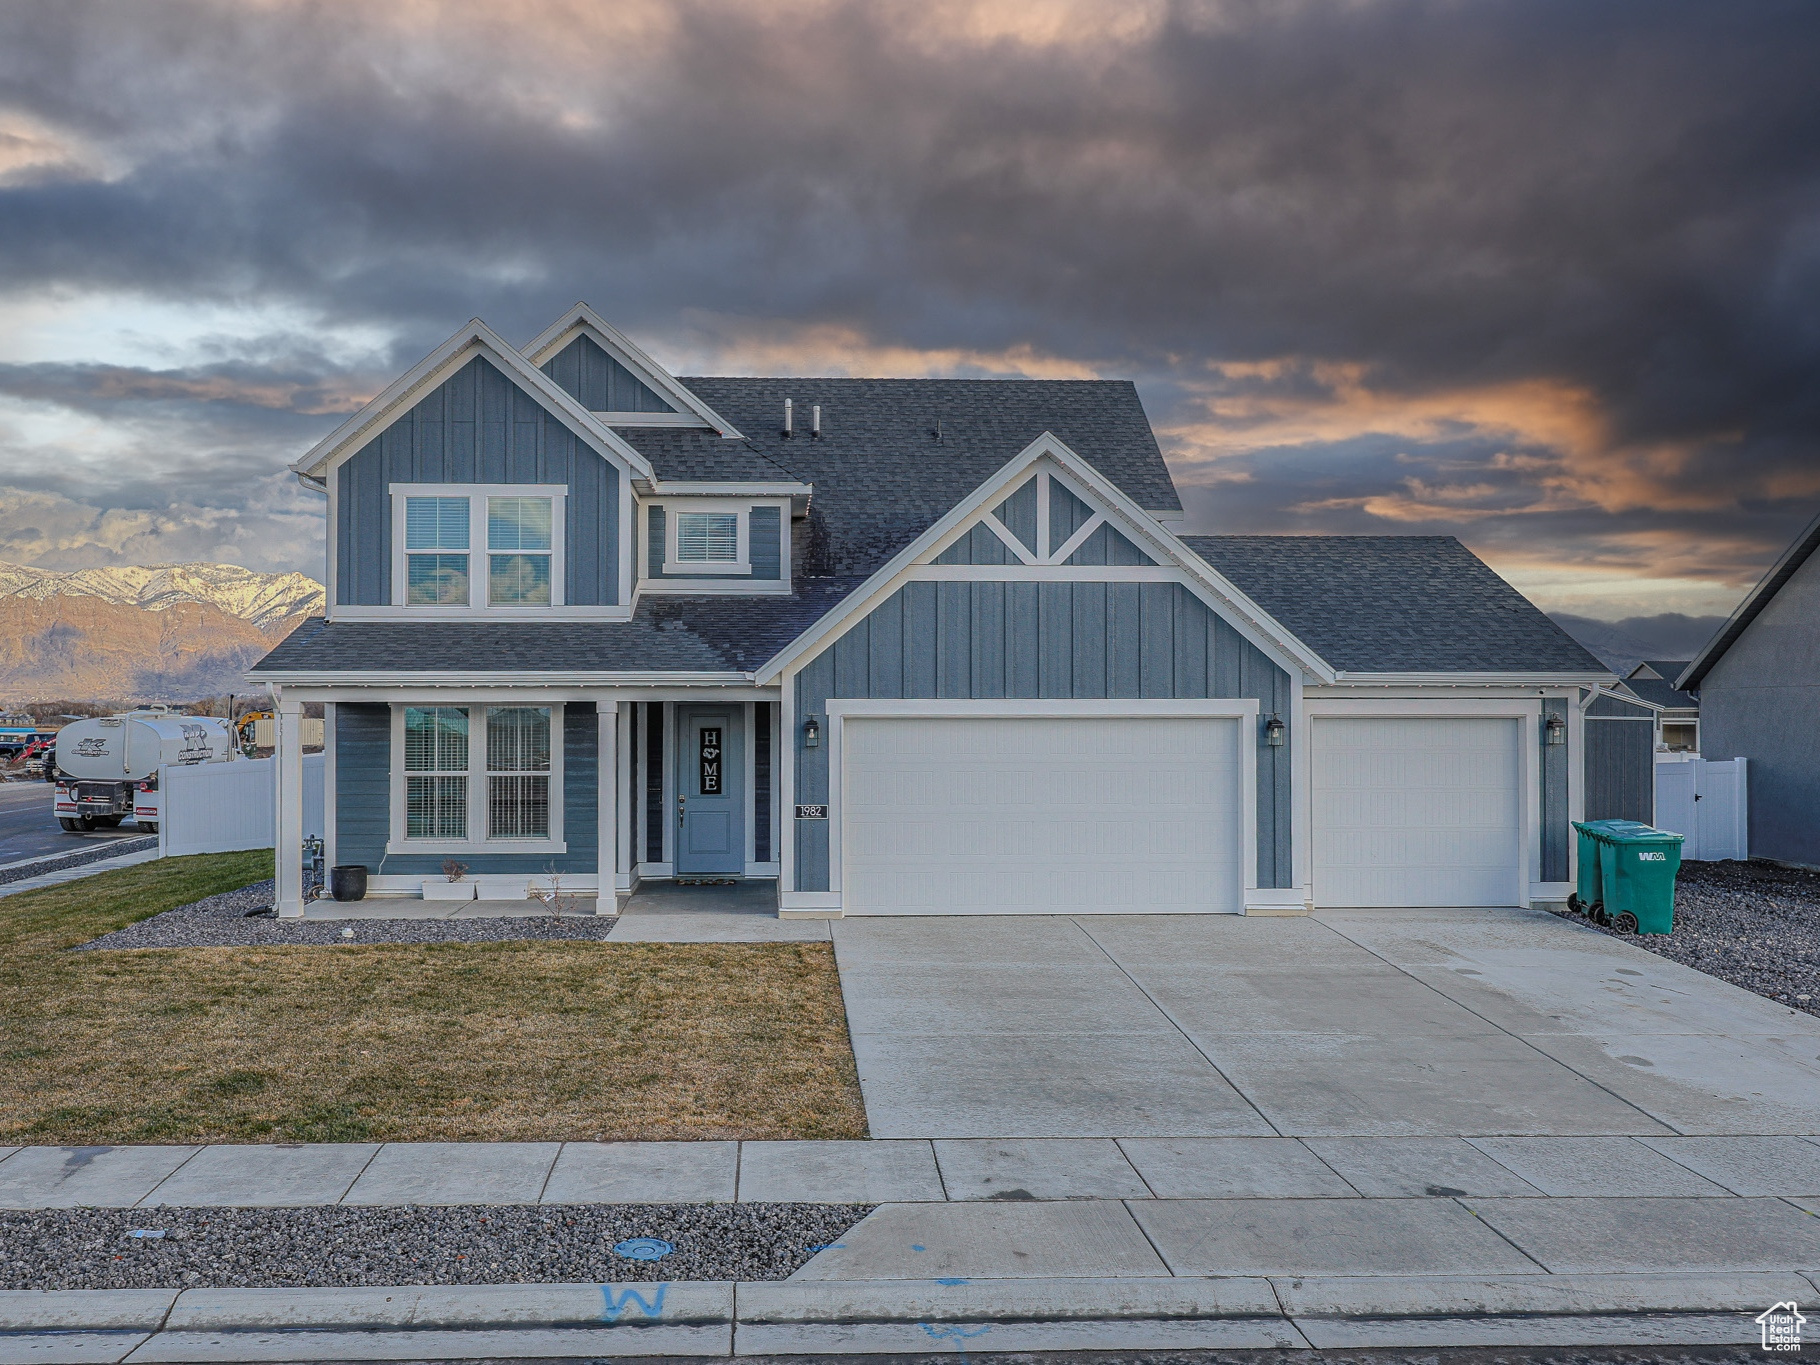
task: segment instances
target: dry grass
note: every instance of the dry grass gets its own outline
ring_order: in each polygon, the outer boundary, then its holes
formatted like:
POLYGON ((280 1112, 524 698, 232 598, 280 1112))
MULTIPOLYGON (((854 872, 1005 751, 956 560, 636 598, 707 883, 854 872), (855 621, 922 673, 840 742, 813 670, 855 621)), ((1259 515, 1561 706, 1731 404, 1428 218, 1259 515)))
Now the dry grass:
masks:
POLYGON ((63 950, 145 916, 272 875, 269 854, 224 854, 147 863, 0 901, 0 1141, 65 1144, 232 1141, 848 1138, 865 1136, 865 1122, 832 953, 827 943, 666 945, 565 942, 69 952, 63 950))

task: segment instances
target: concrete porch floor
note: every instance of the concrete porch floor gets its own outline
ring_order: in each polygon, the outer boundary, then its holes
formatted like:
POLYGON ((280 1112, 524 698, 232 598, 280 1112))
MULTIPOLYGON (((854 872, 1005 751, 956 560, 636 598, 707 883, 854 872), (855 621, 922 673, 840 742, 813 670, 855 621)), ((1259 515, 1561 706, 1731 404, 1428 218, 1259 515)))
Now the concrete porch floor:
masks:
POLYGON ((778 920, 776 882, 753 879, 722 885, 692 885, 669 882, 643 882, 621 906, 620 919, 608 937, 610 941, 677 942, 734 942, 827 941, 831 936, 828 922, 778 920))

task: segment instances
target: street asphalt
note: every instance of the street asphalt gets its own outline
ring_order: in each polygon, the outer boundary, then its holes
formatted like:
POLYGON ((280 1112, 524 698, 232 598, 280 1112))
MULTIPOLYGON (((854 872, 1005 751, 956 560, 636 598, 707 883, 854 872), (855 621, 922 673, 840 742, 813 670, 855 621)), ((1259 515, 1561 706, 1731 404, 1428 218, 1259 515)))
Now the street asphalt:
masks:
POLYGON ((54 785, 40 781, 0 782, 0 865, 76 852, 124 838, 139 838, 142 833, 130 818, 117 829, 95 831, 85 834, 71 834, 62 830, 54 814, 54 785))

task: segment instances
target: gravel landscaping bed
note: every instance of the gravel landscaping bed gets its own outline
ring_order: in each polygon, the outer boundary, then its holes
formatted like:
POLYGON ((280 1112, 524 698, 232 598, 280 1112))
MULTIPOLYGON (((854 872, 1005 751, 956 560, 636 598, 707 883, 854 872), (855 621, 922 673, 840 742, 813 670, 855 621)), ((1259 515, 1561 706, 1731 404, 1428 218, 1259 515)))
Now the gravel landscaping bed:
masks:
POLYGON ((247 918, 248 912, 271 907, 275 883, 269 879, 233 892, 213 896, 159 914, 80 945, 75 951, 122 949, 462 942, 471 943, 516 940, 603 940, 618 918, 588 914, 446 920, 281 920, 270 917, 247 918))
POLYGON ((68 854, 56 855, 0 869, 0 885, 61 870, 157 847, 157 835, 150 835, 133 838, 110 839, 68 854))
POLYGON ((397 1207, 72 1209, 0 1212, 0 1289, 57 1289, 407 1285, 696 1280, 782 1280, 871 1212, 873 1205, 767 1204, 397 1207), (616 1245, 653 1238, 675 1248, 656 1260, 615 1253, 616 1245), (135 1231, 163 1232, 161 1237, 132 1236, 135 1231))
POLYGON ((1668 935, 1631 935, 1593 924, 1601 931, 1796 1009, 1820 1016, 1820 873, 1781 867, 1764 861, 1683 863, 1677 884, 1674 932, 1668 935))

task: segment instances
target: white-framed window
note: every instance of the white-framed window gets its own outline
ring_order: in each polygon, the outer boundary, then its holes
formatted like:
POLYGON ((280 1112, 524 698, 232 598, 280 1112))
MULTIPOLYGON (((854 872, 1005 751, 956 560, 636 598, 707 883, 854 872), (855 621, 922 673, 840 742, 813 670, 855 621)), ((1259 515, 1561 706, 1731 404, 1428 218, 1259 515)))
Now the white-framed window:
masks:
POLYGON ((392 808, 390 852, 566 851, 562 839, 562 711, 559 706, 515 704, 417 705, 394 706, 392 808))
POLYGON ((508 614, 562 605, 564 487, 554 486, 393 484, 391 488, 394 532, 394 602, 410 609, 431 612, 481 611, 508 614))
POLYGON ((749 505, 742 503, 702 500, 683 505, 673 503, 666 505, 664 571, 668 575, 750 574, 749 505))

